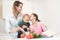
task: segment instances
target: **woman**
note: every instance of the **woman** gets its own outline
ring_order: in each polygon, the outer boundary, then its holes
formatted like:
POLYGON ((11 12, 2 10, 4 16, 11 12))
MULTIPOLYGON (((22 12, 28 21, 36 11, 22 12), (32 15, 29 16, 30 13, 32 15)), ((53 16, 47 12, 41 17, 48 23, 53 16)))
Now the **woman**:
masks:
POLYGON ((17 36, 17 32, 14 30, 19 30, 15 28, 18 26, 18 22, 22 19, 22 15, 23 16, 21 12, 23 5, 23 3, 19 1, 15 1, 13 4, 13 8, 12 15, 11 16, 7 16, 6 19, 6 32, 10 34, 12 37, 16 38, 17 36))
POLYGON ((39 35, 43 32, 46 31, 45 25, 39 21, 41 20, 38 19, 38 15, 34 13, 31 15, 30 21, 31 19, 32 24, 30 26, 30 31, 35 33, 35 34, 39 35))

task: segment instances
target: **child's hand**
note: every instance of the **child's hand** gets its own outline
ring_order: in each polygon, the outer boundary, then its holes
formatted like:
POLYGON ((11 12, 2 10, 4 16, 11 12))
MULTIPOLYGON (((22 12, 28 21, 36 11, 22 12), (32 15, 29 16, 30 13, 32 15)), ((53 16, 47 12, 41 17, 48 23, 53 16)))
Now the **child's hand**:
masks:
POLYGON ((24 25, 22 27, 23 29, 28 27, 24 25))

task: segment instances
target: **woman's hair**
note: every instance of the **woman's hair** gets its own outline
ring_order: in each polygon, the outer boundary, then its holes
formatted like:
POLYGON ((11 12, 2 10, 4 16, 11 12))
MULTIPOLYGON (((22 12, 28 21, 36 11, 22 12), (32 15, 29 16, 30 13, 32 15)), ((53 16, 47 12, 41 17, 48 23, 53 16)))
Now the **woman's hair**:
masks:
POLYGON ((38 20, 38 15, 34 13, 31 14, 35 17, 36 17, 36 21, 40 22, 39 18, 38 20))
POLYGON ((25 14, 24 13, 23 18, 26 16, 28 16, 30 20, 30 17, 29 14, 25 14))
POLYGON ((16 7, 20 6, 18 5, 21 4, 23 5, 23 3, 19 1, 15 1, 13 4, 13 11, 16 11, 16 7))

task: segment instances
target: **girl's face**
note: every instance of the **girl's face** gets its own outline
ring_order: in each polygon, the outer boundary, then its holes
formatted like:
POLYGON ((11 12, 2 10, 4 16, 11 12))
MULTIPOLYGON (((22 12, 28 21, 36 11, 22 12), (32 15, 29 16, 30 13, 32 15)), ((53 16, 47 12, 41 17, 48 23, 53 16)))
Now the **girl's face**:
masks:
POLYGON ((35 21, 36 19, 37 18, 33 15, 31 15, 30 19, 31 21, 35 21))
POLYGON ((29 16, 24 16, 24 20, 25 22, 29 22, 30 19, 29 16))
POLYGON ((16 7, 16 10, 20 13, 22 9, 22 6, 24 5, 20 4, 18 5, 20 6, 16 7))

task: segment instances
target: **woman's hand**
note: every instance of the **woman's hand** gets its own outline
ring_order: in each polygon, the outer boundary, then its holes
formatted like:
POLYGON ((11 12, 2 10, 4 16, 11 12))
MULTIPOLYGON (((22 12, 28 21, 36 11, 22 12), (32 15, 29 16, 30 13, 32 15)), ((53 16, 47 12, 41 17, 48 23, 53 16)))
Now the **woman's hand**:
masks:
POLYGON ((26 32, 22 29, 24 28, 18 27, 17 26, 16 31, 20 31, 19 30, 23 32, 24 33, 26 32))
POLYGON ((25 31, 20 27, 15 28, 17 29, 12 29, 8 32, 11 33, 18 32, 19 30, 23 32, 25 31))
POLYGON ((16 32, 20 30, 20 27, 17 27, 16 30, 16 32))
POLYGON ((12 29, 8 32, 10 33, 13 33, 17 31, 12 29))

